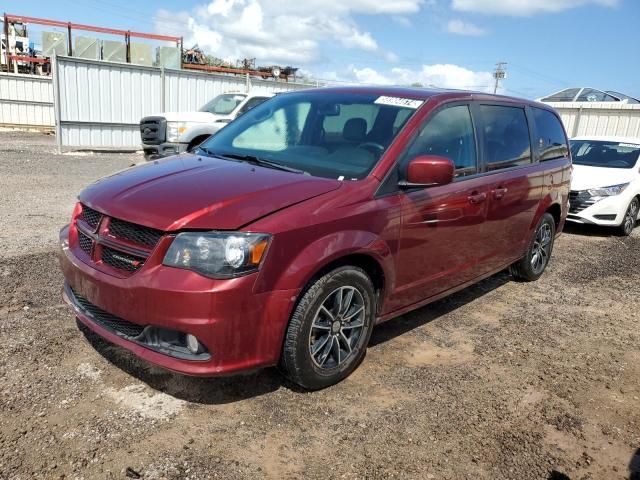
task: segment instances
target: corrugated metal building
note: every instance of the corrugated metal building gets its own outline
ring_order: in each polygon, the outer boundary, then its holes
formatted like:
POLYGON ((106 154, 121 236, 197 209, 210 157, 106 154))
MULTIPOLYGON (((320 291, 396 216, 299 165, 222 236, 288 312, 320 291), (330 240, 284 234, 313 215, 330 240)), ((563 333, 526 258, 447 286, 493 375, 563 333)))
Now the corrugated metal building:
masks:
MULTIPOLYGON (((56 109, 58 144, 60 148, 90 148, 131 149, 140 147, 139 122, 144 116, 169 111, 194 111, 219 94, 229 92, 245 92, 249 86, 245 77, 180 70, 165 69, 136 65, 87 60, 72 57, 58 57, 54 63, 54 85, 56 101, 60 108, 56 109)), ((250 86, 252 91, 273 93, 310 87, 308 85, 251 79, 250 86)))
POLYGON ((19 127, 27 129, 52 129, 55 125, 53 91, 51 77, 6 73, 0 73, 0 127, 19 127))
POLYGON ((585 136, 615 136, 640 138, 640 104, 628 104, 616 102, 545 102, 559 112, 568 134, 570 137, 585 136))

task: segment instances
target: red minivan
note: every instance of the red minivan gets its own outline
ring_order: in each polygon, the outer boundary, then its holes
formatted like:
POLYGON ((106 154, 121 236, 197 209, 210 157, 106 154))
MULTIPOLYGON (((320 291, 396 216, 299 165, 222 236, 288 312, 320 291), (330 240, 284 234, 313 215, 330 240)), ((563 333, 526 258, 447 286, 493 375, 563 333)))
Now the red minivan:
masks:
POLYGON ((278 365, 292 381, 308 389, 320 389, 346 378, 362 361, 374 325, 424 305, 509 267, 516 278, 529 281, 539 278, 549 261, 555 238, 562 229, 567 212, 571 162, 566 133, 555 111, 544 104, 500 96, 460 91, 372 87, 307 90, 277 95, 233 122, 191 152, 138 166, 99 180, 81 193, 70 224, 61 230, 61 263, 65 278, 64 295, 80 322, 101 336, 152 363, 188 375, 214 376, 278 365))

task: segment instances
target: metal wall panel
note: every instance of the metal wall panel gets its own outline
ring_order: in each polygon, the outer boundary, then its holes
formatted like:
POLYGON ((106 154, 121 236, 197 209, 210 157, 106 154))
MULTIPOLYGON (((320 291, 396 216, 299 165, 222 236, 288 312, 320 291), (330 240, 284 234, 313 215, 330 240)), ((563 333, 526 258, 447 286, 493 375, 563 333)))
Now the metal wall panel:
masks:
POLYGON ((93 61, 68 57, 57 57, 54 70, 57 83, 58 116, 59 114, 58 143, 59 147, 131 149, 140 147, 138 124, 142 117, 161 111, 162 76, 159 69, 134 65, 93 61))
POLYGON ((0 77, 0 125, 8 127, 21 128, 36 128, 51 129, 55 124, 52 79, 48 77, 29 75, 2 73, 0 77))
MULTIPOLYGON (((230 91, 245 92, 247 87, 246 79, 241 77, 147 67, 138 65, 93 61, 70 57, 57 57, 54 62, 56 113, 58 120, 57 136, 59 148, 114 149, 140 149, 139 122, 145 116, 170 111, 195 111, 216 95, 230 91)), ((262 92, 273 92, 304 88, 308 86, 283 82, 251 80, 252 89, 262 92)))
POLYGON ((570 137, 585 136, 612 136, 640 138, 640 104, 623 104, 616 102, 559 102, 557 103, 547 103, 558 111, 570 137))

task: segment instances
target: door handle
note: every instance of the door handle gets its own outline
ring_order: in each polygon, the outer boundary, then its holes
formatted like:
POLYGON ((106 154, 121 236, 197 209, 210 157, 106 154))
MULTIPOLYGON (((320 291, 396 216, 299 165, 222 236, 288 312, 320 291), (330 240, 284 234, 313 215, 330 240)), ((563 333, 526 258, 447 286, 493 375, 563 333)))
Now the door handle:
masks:
POLYGON ((468 198, 469 203, 473 204, 477 204, 481 203, 485 201, 487 197, 486 193, 480 193, 474 192, 476 193, 471 194, 468 198))
POLYGON ((503 187, 500 187, 493 190, 493 197, 498 200, 502 199, 506 194, 508 191, 508 189, 503 187))

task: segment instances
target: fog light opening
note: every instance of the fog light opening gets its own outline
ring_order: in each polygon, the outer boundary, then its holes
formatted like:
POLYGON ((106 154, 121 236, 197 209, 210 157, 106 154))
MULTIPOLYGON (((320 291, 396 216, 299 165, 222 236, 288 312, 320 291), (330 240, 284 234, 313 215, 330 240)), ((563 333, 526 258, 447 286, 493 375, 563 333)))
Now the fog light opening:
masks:
POLYGON ((201 350, 201 346, 199 341, 198 340, 195 336, 191 334, 187 334, 186 337, 186 341, 187 347, 190 352, 194 354, 198 354, 201 350))
POLYGON ((173 357, 188 360, 204 361, 209 360, 211 356, 207 349, 194 335, 169 329, 149 325, 144 330, 142 334, 133 340, 150 348, 173 357))

